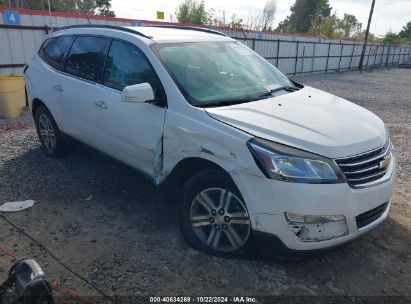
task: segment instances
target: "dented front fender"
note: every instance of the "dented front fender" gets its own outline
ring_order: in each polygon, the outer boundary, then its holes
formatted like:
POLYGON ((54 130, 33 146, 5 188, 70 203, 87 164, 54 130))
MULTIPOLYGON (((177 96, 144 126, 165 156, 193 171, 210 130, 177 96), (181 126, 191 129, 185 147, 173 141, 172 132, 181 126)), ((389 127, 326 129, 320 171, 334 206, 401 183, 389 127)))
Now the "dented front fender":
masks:
POLYGON ((246 143, 251 137, 250 135, 213 119, 201 108, 196 108, 191 116, 183 115, 171 110, 167 111, 165 123, 164 127, 162 169, 156 177, 156 182, 161 183, 170 173, 177 164, 184 159, 192 157, 201 158, 212 162, 221 167, 231 175, 235 176, 237 172, 246 172, 250 174, 262 175, 255 163, 250 152, 247 147, 246 143))

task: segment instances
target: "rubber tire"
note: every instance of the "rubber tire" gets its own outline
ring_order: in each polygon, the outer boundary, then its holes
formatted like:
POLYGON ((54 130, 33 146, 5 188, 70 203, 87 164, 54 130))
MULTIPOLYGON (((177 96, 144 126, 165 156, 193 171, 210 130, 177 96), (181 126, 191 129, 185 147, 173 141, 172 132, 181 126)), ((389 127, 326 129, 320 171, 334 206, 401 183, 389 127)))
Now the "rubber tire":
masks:
POLYGON ((196 235, 192 227, 190 219, 190 214, 191 204, 194 198, 202 191, 206 189, 215 187, 224 188, 230 191, 244 202, 242 197, 234 183, 224 174, 219 170, 211 168, 199 172, 191 176, 184 184, 181 194, 179 208, 179 219, 181 232, 186 242, 199 251, 209 254, 221 257, 233 256, 244 257, 248 256, 251 242, 252 230, 247 241, 241 248, 231 252, 222 252, 214 250, 206 246, 196 235))
POLYGON ((41 105, 35 110, 34 117, 37 134, 43 150, 46 154, 52 157, 60 157, 66 152, 67 144, 64 138, 53 117, 48 109, 45 106, 41 105), (46 115, 50 121, 54 130, 56 143, 55 148, 51 150, 46 148, 40 135, 39 126, 39 119, 41 115, 46 115))

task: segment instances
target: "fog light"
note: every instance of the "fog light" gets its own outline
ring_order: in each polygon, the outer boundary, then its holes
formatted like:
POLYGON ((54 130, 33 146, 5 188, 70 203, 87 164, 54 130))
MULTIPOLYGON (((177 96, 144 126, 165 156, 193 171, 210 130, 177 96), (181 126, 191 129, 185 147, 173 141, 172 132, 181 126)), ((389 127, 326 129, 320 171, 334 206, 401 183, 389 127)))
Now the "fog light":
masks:
POLYGON ((327 215, 323 216, 315 215, 305 215, 290 213, 285 213, 286 220, 296 236, 302 241, 307 242, 314 242, 328 240, 340 237, 348 234, 345 216, 341 215, 327 215))

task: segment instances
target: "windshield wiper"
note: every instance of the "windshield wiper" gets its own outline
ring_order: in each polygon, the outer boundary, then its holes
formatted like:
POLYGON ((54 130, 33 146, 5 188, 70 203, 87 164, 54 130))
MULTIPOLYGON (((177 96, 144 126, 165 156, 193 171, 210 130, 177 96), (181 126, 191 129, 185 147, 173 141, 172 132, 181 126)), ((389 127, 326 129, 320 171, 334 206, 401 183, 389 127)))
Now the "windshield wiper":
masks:
POLYGON ((204 107, 213 107, 226 106, 244 103, 248 102, 257 101, 263 99, 265 98, 263 97, 269 97, 273 93, 278 91, 283 90, 290 92, 293 92, 299 90, 300 88, 293 86, 285 85, 287 86, 283 86, 276 88, 275 88, 257 97, 251 98, 238 99, 230 100, 222 100, 211 103, 204 105, 201 106, 204 107))
POLYGON ((259 100, 261 98, 248 98, 244 99, 228 100, 221 100, 216 102, 210 103, 203 105, 200 106, 204 107, 216 107, 233 105, 238 104, 250 102, 259 100))
POLYGON ((282 86, 272 89, 269 91, 260 96, 261 97, 270 96, 272 93, 283 90, 290 92, 293 92, 298 90, 300 89, 294 86, 293 86, 285 85, 287 86, 282 86))

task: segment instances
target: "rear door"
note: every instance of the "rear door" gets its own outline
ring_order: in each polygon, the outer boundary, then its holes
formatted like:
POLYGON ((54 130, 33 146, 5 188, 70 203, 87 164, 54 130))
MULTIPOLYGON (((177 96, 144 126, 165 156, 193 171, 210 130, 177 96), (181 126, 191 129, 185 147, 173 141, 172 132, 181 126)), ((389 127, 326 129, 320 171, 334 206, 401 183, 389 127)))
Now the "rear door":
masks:
POLYGON ((98 148, 104 148, 98 139, 100 130, 95 127, 95 107, 94 102, 103 98, 104 91, 101 90, 101 84, 104 64, 111 40, 110 38, 87 35, 81 35, 76 37, 72 45, 68 54, 64 73, 60 73, 56 76, 54 88, 59 96, 59 106, 66 129, 67 133, 89 144, 98 148))
POLYGON ((56 82, 60 72, 64 70, 66 58, 71 44, 74 38, 72 35, 65 35, 46 39, 42 45, 39 51, 40 62, 33 64, 30 68, 30 79, 26 82, 29 86, 32 82, 36 84, 37 93, 41 91, 41 95, 36 94, 36 97, 41 99, 48 107, 60 128, 64 130, 64 125, 62 112, 60 106, 60 95, 57 91, 56 82))

